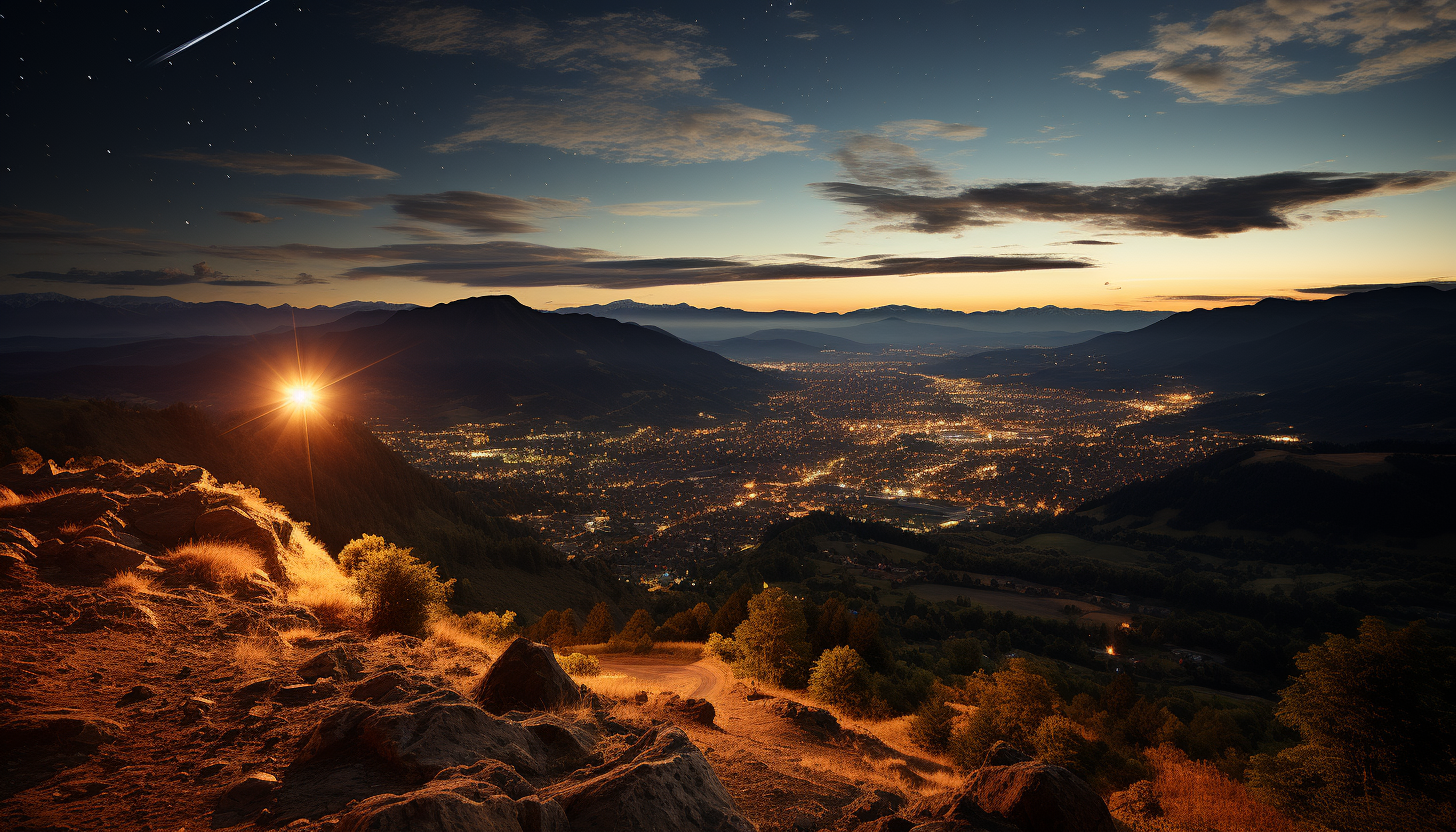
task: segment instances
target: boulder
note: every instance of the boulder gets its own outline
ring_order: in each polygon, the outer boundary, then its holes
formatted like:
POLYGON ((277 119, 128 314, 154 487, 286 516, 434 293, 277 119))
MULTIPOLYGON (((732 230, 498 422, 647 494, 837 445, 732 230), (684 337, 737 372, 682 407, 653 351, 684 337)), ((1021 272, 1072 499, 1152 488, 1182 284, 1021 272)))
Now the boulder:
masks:
POLYGON ((339 822, 336 832, 520 832, 528 828, 545 832, 568 832, 569 828, 559 806, 529 796, 519 804, 490 784, 464 780, 451 780, 432 783, 423 788, 402 795, 384 794, 371 797, 355 805, 339 822), (523 821, 522 814, 530 815, 529 827, 523 821))
POLYGON ((37 502, 29 503, 29 516, 57 526, 69 524, 92 524, 107 514, 120 508, 122 503, 110 495, 99 491, 80 490, 64 493, 37 502))
POLYGON ((551 647, 533 643, 523 638, 516 638, 483 675, 470 694, 476 703, 491 713, 500 714, 515 710, 531 711, 578 705, 581 701, 580 687, 558 666, 551 647))
POLYGON ((705 832, 751 832, 754 828, 741 814, 701 752, 679 728, 667 724, 650 730, 614 761, 578 774, 578 778, 561 783, 543 791, 541 796, 553 798, 563 807, 573 829, 589 829, 599 832, 677 832, 681 830, 701 830, 705 832))
POLYGON ((162 508, 134 517, 130 527, 138 533, 154 539, 166 545, 171 546, 194 537, 195 522, 204 509, 200 498, 195 500, 171 500, 162 508))
POLYGON ((983 767, 972 774, 963 786, 952 794, 954 806, 945 819, 973 820, 964 812, 972 803, 981 811, 1009 822, 1025 832, 1115 832, 1116 827, 1104 801, 1085 781, 1063 767, 1032 761, 1003 766, 983 767))
POLYGON ((137 568, 150 561, 146 553, 117 542, 97 537, 84 537, 66 545, 46 558, 47 565, 58 567, 70 573, 113 576, 123 571, 137 568))
POLYGON ((905 799, 893 793, 881 790, 876 790, 863 794, 845 808, 844 818, 848 822, 863 824, 895 814, 905 803, 905 799))
MULTIPOLYGON (((535 715, 519 723, 523 727, 539 740, 546 749, 554 767, 563 770, 574 770, 587 762, 596 744, 595 738, 581 728, 553 714, 546 713, 535 715)), ((595 762, 601 762, 599 756, 595 762)))
POLYGON ((1007 742, 997 740, 992 746, 981 763, 981 767, 1014 765, 1018 763, 1031 762, 1034 758, 1026 754, 1007 742))
POLYGON ((120 723, 69 709, 59 709, 39 714, 12 718, 0 725, 0 746, 12 749, 24 748, 34 750, 49 749, 60 750, 71 744, 93 747, 116 741, 124 729, 120 723))
POLYGON ((365 665, 353 652, 342 647, 334 647, 317 654, 300 666, 298 674, 301 679, 311 682, 323 677, 355 680, 361 678, 365 665))
POLYGON ((276 777, 266 772, 258 771, 251 773, 228 788, 220 797, 218 803, 218 810, 222 812, 231 812, 241 814, 250 814, 261 809, 279 786, 276 777))
POLYGON ((292 765, 302 767, 328 759, 373 759, 415 783, 427 781, 449 767, 474 764, 485 759, 501 760, 526 776, 544 774, 548 751, 530 731, 515 723, 498 718, 469 703, 446 703, 417 700, 410 709, 379 708, 352 703, 325 717, 309 736, 292 765))
POLYGON ((693 698, 681 698, 678 694, 671 692, 657 694, 652 701, 654 707, 664 710, 703 725, 713 725, 717 713, 712 703, 705 699, 693 698))
POLYGON ((350 698, 359 701, 383 704, 400 699, 409 691, 410 681, 397 672, 389 671, 376 674, 359 683, 350 693, 350 698))
POLYGON ((146 685, 137 685, 132 687, 129 691, 118 700, 117 705, 121 706, 140 702, 154 697, 156 694, 155 690, 146 685))
POLYGON ((842 729, 836 718, 827 710, 802 704, 791 700, 777 698, 772 700, 771 708, 778 715, 791 721, 808 733, 822 739, 836 738, 842 733, 842 729))

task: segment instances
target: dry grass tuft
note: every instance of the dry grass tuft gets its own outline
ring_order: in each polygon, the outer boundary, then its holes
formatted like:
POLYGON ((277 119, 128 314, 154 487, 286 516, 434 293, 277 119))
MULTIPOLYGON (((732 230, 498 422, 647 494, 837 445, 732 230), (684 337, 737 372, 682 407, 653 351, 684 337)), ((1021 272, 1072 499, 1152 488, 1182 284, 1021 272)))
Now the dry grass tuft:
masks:
POLYGON ((0 486, 0 509, 16 506, 24 505, 28 500, 5 486, 0 486))
POLYGON ((617 699, 631 699, 637 692, 644 691, 650 694, 665 692, 671 689, 629 676, 618 674, 605 674, 596 676, 573 676, 574 681, 585 685, 594 692, 617 699))
POLYGON ((184 544, 168 552, 183 570, 189 573, 196 579, 223 588, 240 581, 254 572, 263 568, 263 560, 257 551, 244 545, 219 541, 204 540, 184 544))
POLYGON ((289 592, 289 600, 307 607, 325 629, 332 630, 348 629, 360 624, 361 600, 348 582, 337 585, 314 584, 299 586, 289 592))
POLYGON ((232 660, 235 665, 245 671, 265 671, 272 670, 279 660, 280 646, 272 637, 261 633, 254 632, 234 643, 232 660))
POLYGON ((320 632, 317 628, 306 625, 300 625, 281 630, 278 634, 280 639, 290 647, 295 647, 298 643, 319 638, 320 632))
POLYGON ((1147 751, 1147 758, 1156 773, 1148 789, 1161 808, 1162 817, 1148 817, 1133 810, 1132 802, 1123 798, 1141 787, 1136 783, 1130 791, 1117 794, 1109 802, 1115 817, 1137 832, 1243 832, 1248 829, 1263 832, 1301 832, 1307 828, 1267 805, 1257 801, 1244 785, 1227 777, 1211 763, 1191 760, 1174 746, 1165 746, 1147 751))
POLYGON ((111 589, 116 589, 136 594, 154 594, 160 592, 154 581, 149 577, 133 571, 128 571, 116 575, 106 581, 105 586, 111 589))
POLYGON ((58 534, 65 539, 74 539, 78 534, 90 526, 76 523, 69 523, 63 525, 58 528, 58 534))

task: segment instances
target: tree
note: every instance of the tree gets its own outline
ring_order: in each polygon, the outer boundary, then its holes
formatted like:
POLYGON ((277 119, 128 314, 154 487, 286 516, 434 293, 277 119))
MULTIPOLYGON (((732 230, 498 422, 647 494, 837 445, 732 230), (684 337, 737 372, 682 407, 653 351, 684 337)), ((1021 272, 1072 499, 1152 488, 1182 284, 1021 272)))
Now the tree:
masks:
POLYGON ((867 703, 870 681, 867 666, 859 654, 849 647, 841 646, 824 651, 815 663, 808 680, 808 689, 811 695, 820 701, 830 705, 842 708, 851 713, 861 712, 867 703))
POLYGON ((525 629, 523 635, 532 641, 542 643, 548 642, 561 626, 561 612, 552 608, 542 615, 536 622, 525 629))
POLYGON ((966 694, 976 709, 966 724, 952 739, 952 752, 959 766, 972 768, 980 764, 981 758, 995 741, 1002 740, 1022 749, 1034 748, 1033 737, 1043 722, 1061 708, 1060 699, 1045 678, 1035 672, 1025 658, 1014 658, 1007 661, 1005 667, 995 674, 978 673, 966 679, 966 694))
POLYGON ((1456 661, 1450 647, 1438 645, 1422 621, 1392 632, 1377 617, 1364 618, 1355 639, 1335 634, 1295 657, 1300 674, 1282 693, 1277 718, 1300 734, 1303 743, 1273 756, 1260 755, 1252 761, 1252 782, 1272 799, 1299 814, 1310 815, 1334 829, 1431 829, 1456 827, 1456 810, 1450 800, 1456 777, 1456 661))
POLYGON ((452 592, 454 580, 441 582, 436 568, 415 558, 409 550, 386 544, 383 548, 376 547, 361 559, 356 561, 352 573, 362 600, 367 629, 374 635, 394 632, 417 637, 424 637, 430 618, 443 609, 452 592))
POLYGON ((848 645, 851 627, 848 612, 841 598, 832 596, 823 603, 818 615, 811 644, 813 652, 819 653, 837 646, 848 645))
POLYGON ((1078 768, 1074 763, 1087 744, 1077 724, 1065 716, 1054 714, 1044 719, 1031 738, 1036 758, 1046 763, 1074 769, 1078 768))
POLYGON ((606 602, 599 602, 592 608, 580 633, 580 642, 584 644, 601 644, 610 641, 614 634, 612 618, 609 606, 606 602))
POLYGON ((645 609, 638 609, 619 632, 610 640, 608 649, 617 652, 632 650, 636 652, 646 652, 650 650, 653 642, 653 634, 656 629, 656 625, 651 616, 645 609))
POLYGON ((934 752, 944 752, 949 744, 952 731, 952 724, 957 712, 941 697, 933 697, 924 703, 911 720, 910 729, 910 737, 917 745, 934 752))
POLYGON ((806 637, 806 625, 801 602, 778 587, 771 587, 749 599, 747 619, 735 629, 733 638, 740 652, 738 668, 750 676, 787 687, 802 687, 809 648, 806 637))
POLYGON ((548 643, 557 648, 568 647, 581 642, 577 630, 575 612, 569 608, 561 612, 559 623, 554 633, 550 634, 548 643))
POLYGON ((748 616, 748 603, 753 594, 752 589, 745 583, 725 601, 714 617, 711 624, 711 632, 715 632, 729 638, 736 629, 748 616))
POLYGON ((872 608, 864 607, 854 618, 848 639, 849 646, 855 649, 871 667, 877 670, 885 670, 890 662, 890 654, 880 635, 881 618, 872 608))

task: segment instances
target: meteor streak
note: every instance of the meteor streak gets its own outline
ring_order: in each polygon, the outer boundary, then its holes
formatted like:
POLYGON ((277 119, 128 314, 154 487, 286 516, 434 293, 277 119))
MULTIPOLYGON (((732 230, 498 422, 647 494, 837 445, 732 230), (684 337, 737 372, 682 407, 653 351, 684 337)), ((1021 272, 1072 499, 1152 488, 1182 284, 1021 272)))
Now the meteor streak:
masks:
POLYGON ((193 39, 149 62, 149 66, 154 66, 171 58, 181 52, 234 23, 267 3, 271 0, 263 0, 261 2, 218 27, 193 39))

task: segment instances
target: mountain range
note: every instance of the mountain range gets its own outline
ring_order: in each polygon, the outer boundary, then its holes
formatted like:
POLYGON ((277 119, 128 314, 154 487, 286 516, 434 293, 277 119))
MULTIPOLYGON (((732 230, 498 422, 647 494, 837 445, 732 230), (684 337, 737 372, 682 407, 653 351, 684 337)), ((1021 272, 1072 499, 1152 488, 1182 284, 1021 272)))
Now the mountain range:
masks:
POLYGON ((530 309, 508 296, 489 296, 394 312, 379 310, 356 312, 344 321, 259 336, 167 339, 107 348, 12 355, 0 373, 0 388, 11 394, 107 398, 151 404, 185 402, 224 412, 260 409, 279 402, 288 388, 302 381, 322 386, 322 404, 353 415, 430 424, 486 420, 505 416, 555 419, 684 420, 701 413, 743 413, 759 394, 784 382, 652 329, 593 316, 549 314, 530 309))
MULTIPOLYGON (((1168 311, 1102 310, 1047 306, 998 311, 968 312, 897 305, 861 309, 843 313, 789 311, 756 312, 724 307, 701 308, 683 304, 644 304, 626 299, 605 304, 558 309, 558 314, 584 313, 647 325, 656 325, 688 341, 716 341, 746 336, 763 329, 785 329, 825 331, 863 341, 849 333, 834 330, 893 319, 910 324, 923 324, 973 331, 972 340, 987 333, 1103 332, 1124 331, 1141 328, 1171 315, 1168 311)), ((911 337, 923 340, 902 343, 962 343, 960 333, 924 330, 911 337), (951 337, 952 341, 935 341, 934 336, 951 337)), ((1037 338, 1029 338, 1022 343, 1041 343, 1037 338)), ((884 342, 882 335, 872 340, 884 342)))
POLYGON ((1199 424, 1245 433, 1289 433, 1340 441, 1385 437, 1450 438, 1456 428, 1456 293, 1431 287, 1398 287, 1309 301, 1268 298, 1254 305, 1184 311, 1137 331, 1110 333, 1065 348, 992 351, 929 365, 926 372, 958 378, 982 378, 1047 387, 1175 389, 1187 387, 1218 392, 1224 397, 1160 423, 1179 430, 1199 424))
POLYGON ((286 304, 274 307, 223 301, 191 303, 164 296, 152 297, 123 295, 83 300, 56 293, 0 294, 0 352, 104 346, 144 339, 199 336, 250 335, 301 326, 324 325, 361 311, 410 309, 415 305, 360 301, 352 301, 332 306, 294 307, 286 304))

